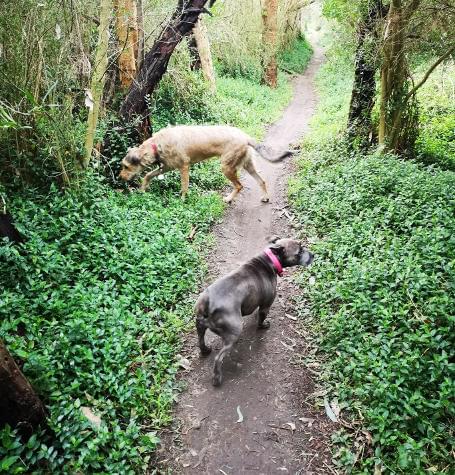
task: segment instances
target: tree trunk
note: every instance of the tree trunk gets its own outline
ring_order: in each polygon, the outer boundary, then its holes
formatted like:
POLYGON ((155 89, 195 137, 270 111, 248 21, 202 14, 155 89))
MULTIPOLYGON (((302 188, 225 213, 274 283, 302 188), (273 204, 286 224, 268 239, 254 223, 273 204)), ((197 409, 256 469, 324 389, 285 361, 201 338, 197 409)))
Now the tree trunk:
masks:
POLYGON ((44 422, 46 417, 45 408, 30 384, 24 376, 3 343, 0 339, 0 428, 7 424, 19 428, 28 432, 44 422))
POLYGON ((97 124, 101 101, 104 87, 105 77, 105 73, 108 63, 107 53, 108 45, 110 16, 112 5, 110 0, 102 0, 101 5, 98 41, 91 84, 91 103, 89 107, 88 123, 87 128, 85 146, 85 158, 83 164, 86 168, 90 161, 93 148, 94 136, 97 124))
POLYGON ((384 37, 383 51, 384 51, 381 77, 380 111, 378 137, 379 145, 384 149, 398 152, 412 145, 412 136, 415 132, 417 116, 406 103, 405 98, 408 91, 408 70, 405 53, 405 45, 406 29, 413 10, 405 14, 401 0, 392 0, 389 9, 384 37), (397 122, 397 117, 401 118, 397 122), (407 107, 408 111, 404 112, 407 107))
POLYGON ((372 130, 372 120, 371 115, 375 100, 376 90, 376 82, 375 77, 378 66, 376 59, 379 50, 377 30, 378 21, 384 17, 385 13, 385 9, 382 0, 375 0, 370 6, 359 26, 357 36, 358 35, 355 59, 355 73, 348 118, 348 136, 351 142, 355 141, 362 147, 368 146, 370 142, 370 137, 372 130))
POLYGON ((13 223, 12 216, 5 210, 2 212, 0 212, 0 239, 6 237, 11 241, 17 243, 23 242, 23 237, 15 227, 13 223))
POLYGON ((193 32, 190 36, 189 34, 188 43, 188 47, 190 55, 191 60, 190 65, 190 69, 194 71, 195 70, 200 70, 202 66, 201 63, 201 57, 200 59, 198 48, 194 34, 193 32))
POLYGON ((137 72, 141 66, 144 59, 145 44, 144 29, 143 3, 143 0, 137 0, 136 6, 137 8, 137 22, 138 42, 138 46, 136 58, 136 66, 137 72))
POLYGON ((135 0, 115 0, 116 26, 120 52, 118 58, 118 62, 120 73, 120 85, 123 90, 129 88, 136 75, 136 59, 138 52, 138 31, 136 5, 135 0))
MULTIPOLYGON (((202 12, 206 11, 205 6, 209 0, 186 0, 183 10, 178 6, 169 23, 163 30, 155 43, 145 56, 144 61, 136 79, 131 86, 120 108, 120 115, 124 122, 130 122, 139 118, 140 122, 138 126, 139 132, 143 138, 148 137, 150 130, 150 126, 146 99, 153 91, 166 71, 169 60, 175 48, 185 35, 187 35, 193 28, 202 12)), ((213 4, 213 0, 209 3, 213 4)))
POLYGON ((205 78, 209 84, 210 90, 213 94, 216 90, 215 76, 209 42, 207 32, 205 25, 201 21, 199 18, 193 30, 193 34, 195 39, 202 68, 203 74, 205 78))
POLYGON ((265 0, 265 7, 262 11, 263 25, 264 62, 264 83, 273 88, 277 88, 277 57, 276 59, 277 51, 277 16, 278 0, 265 0))

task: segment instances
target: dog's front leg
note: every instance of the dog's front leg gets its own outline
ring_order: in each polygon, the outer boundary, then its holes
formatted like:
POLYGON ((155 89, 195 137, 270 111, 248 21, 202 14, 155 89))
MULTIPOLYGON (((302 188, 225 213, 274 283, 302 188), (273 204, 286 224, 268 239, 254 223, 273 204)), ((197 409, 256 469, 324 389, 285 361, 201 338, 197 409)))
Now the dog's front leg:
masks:
POLYGON ((142 184, 140 188, 140 191, 145 192, 149 186, 150 184, 151 179, 164 173, 169 170, 166 167, 162 166, 146 174, 143 179, 142 184))
POLYGON ((180 170, 181 176, 181 196, 182 200, 184 200, 188 191, 189 185, 189 164, 184 164, 180 170))

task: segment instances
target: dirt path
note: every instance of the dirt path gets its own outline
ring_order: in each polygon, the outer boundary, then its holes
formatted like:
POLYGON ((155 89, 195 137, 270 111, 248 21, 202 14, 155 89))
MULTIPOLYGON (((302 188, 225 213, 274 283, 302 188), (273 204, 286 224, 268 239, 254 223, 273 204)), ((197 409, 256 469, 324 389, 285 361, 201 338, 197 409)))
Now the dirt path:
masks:
MULTIPOLYGON (((209 342, 215 351, 206 359, 200 359, 195 332, 189 336, 183 355, 191 361, 191 368, 184 372, 182 377, 187 386, 176 407, 176 425, 164 437, 160 453, 162 472, 190 474, 284 474, 335 473, 328 467, 330 456, 327 448, 330 422, 324 414, 315 410, 311 393, 315 391, 310 370, 297 364, 300 355, 305 355, 306 344, 303 325, 296 320, 292 299, 298 292, 292 281, 290 270, 278 282, 278 295, 270 314, 271 328, 266 331, 256 331, 255 316, 245 317, 243 334, 237 346, 224 361, 224 381, 220 388, 211 387, 213 359, 221 345, 221 339, 207 331, 209 342), (238 407, 243 417, 243 422, 239 422, 238 407)), ((209 282, 235 268, 243 261, 260 252, 266 245, 265 237, 273 234, 285 237, 294 235, 286 205, 286 183, 293 166, 292 160, 279 165, 257 160, 258 169, 269 185, 271 204, 261 204, 259 188, 246 175, 242 179, 245 188, 227 212, 222 223, 215 228, 216 245, 209 263, 209 282)), ((266 137, 266 143, 280 150, 296 142, 306 131, 316 103, 314 78, 323 58, 322 52, 317 49, 305 74, 294 79, 294 98, 279 121, 271 126, 266 137)))

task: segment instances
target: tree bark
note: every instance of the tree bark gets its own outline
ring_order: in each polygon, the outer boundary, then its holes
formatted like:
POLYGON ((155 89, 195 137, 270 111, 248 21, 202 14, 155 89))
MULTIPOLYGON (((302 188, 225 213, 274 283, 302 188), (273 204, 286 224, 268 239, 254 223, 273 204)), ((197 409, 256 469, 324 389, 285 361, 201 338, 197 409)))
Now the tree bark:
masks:
POLYGON ((118 59, 118 63, 120 72, 120 85, 123 90, 128 89, 136 75, 136 58, 138 54, 138 31, 136 5, 135 0, 115 0, 114 2, 116 17, 116 28, 120 51, 118 59))
POLYGON ((11 241, 17 243, 23 242, 23 237, 14 226, 12 216, 6 211, 0 213, 0 238, 7 237, 11 241))
POLYGON ((372 120, 371 115, 375 100, 376 92, 376 81, 375 77, 378 66, 376 57, 379 50, 378 43, 377 32, 378 20, 384 18, 385 10, 382 0, 374 0, 366 14, 362 19, 358 28, 356 53, 355 58, 355 69, 354 82, 351 97, 347 128, 349 140, 352 142, 356 141, 361 147, 366 147, 370 142, 370 137, 372 130, 372 120), (369 49, 368 45, 375 45, 369 49))
POLYGON ((277 86, 277 57, 276 59, 277 51, 277 16, 278 0, 265 0, 265 7, 262 11, 263 25, 264 62, 264 81, 269 87, 276 88, 277 86))
POLYGON ((201 63, 201 58, 200 58, 198 49, 194 33, 193 33, 189 36, 188 41, 188 47, 190 55, 191 60, 190 65, 190 69, 194 71, 200 70, 202 66, 201 63))
POLYGON ((105 73, 108 63, 107 55, 109 32, 110 15, 112 6, 111 0, 102 0, 100 14, 100 22, 99 27, 98 42, 96 50, 94 68, 91 83, 91 92, 92 96, 89 111, 85 145, 85 158, 83 164, 84 167, 88 167, 93 149, 94 136, 97 124, 98 118, 105 80, 105 73))
POLYGON ((143 0, 137 0, 136 6, 137 8, 137 22, 138 42, 138 46, 136 58, 136 69, 139 70, 141 66, 144 59, 145 45, 144 27, 143 0))
POLYGON ((139 118, 140 123, 138 127, 143 139, 149 135, 149 125, 150 127, 146 97, 152 93, 167 69, 169 60, 175 48, 182 38, 192 30, 202 12, 206 11, 205 6, 209 0, 185 0, 183 9, 178 6, 169 23, 163 30, 155 43, 145 56, 144 61, 136 79, 131 86, 120 108, 120 115, 123 120, 127 122, 131 122, 139 118))
POLYGON ((195 39, 201 64, 202 71, 205 78, 209 84, 210 91, 213 93, 216 91, 216 87, 215 76, 209 42, 206 28, 204 24, 203 25, 200 18, 196 24, 193 30, 193 34, 195 39))
POLYGON ((46 417, 45 409, 42 403, 6 348, 3 342, 0 339, 0 428, 7 424, 19 428, 28 432, 44 422, 46 417))

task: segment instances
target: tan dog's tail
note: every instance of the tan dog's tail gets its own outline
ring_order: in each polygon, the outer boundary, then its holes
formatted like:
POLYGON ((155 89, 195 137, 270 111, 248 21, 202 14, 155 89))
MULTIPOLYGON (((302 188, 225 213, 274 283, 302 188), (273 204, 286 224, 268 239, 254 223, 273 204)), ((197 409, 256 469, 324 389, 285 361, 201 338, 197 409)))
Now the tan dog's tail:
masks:
POLYGON ((262 144, 259 144, 252 140, 248 144, 264 159, 271 162, 278 162, 292 155, 293 151, 287 150, 278 155, 273 149, 262 144))

